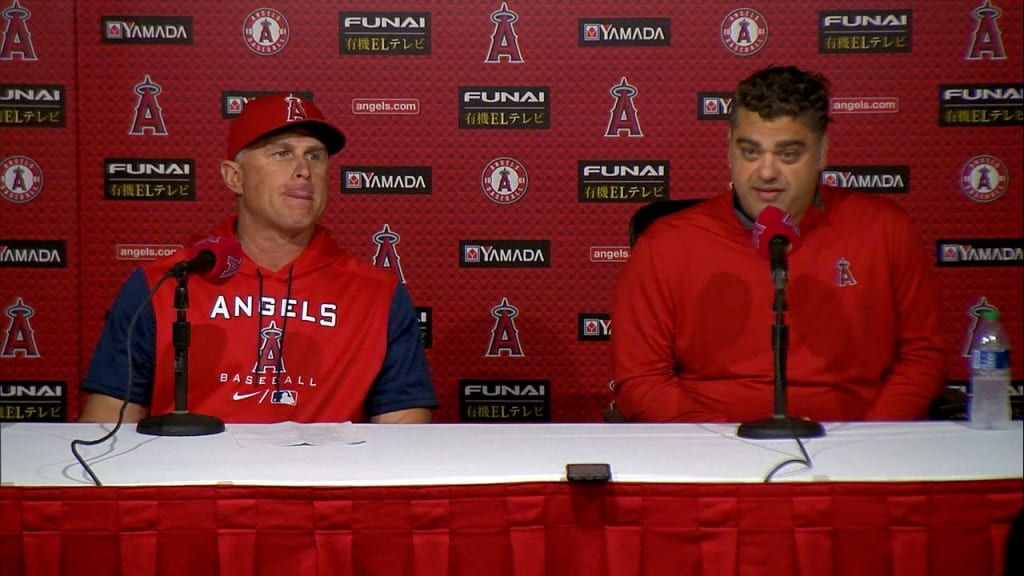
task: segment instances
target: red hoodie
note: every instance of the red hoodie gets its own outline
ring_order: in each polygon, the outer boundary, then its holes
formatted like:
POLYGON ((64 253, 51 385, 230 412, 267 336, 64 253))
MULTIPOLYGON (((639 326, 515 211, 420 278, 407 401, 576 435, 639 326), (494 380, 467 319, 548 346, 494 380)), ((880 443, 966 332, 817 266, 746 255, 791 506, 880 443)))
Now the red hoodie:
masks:
MULTIPOLYGON (((922 419, 945 383, 944 346, 938 324, 938 298, 930 264, 905 212, 889 199, 822 187, 820 207, 811 207, 799 223, 803 244, 789 255, 788 313, 789 345, 787 373, 789 415, 822 421, 922 419)), ((731 194, 722 194, 687 210, 659 219, 638 241, 620 279, 612 310, 612 351, 617 407, 628 420, 742 422, 772 416, 774 367, 771 337, 774 289, 767 262, 751 247, 750 232, 737 218, 731 194)))
MULTIPOLYGON (((318 226, 309 246, 296 260, 276 272, 261 268, 244 256, 239 271, 220 287, 194 277, 188 282, 192 344, 189 356, 189 410, 237 423, 293 420, 300 422, 363 420, 363 401, 382 365, 386 349, 389 311, 398 278, 392 273, 373 266, 340 249, 324 229, 318 226)), ((165 282, 153 299, 156 316, 156 356, 151 414, 162 414, 174 409, 174 351, 171 334, 176 315, 174 307, 175 280, 165 282)), ((151 287, 181 256, 177 254, 144 267, 151 287)), ((216 232, 221 236, 233 236, 233 218, 216 232)))

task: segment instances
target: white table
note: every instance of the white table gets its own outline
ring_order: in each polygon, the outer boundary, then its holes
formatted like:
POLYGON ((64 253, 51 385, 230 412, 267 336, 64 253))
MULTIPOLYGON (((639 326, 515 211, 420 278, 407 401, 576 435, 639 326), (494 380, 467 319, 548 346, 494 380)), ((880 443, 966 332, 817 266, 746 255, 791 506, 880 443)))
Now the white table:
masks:
POLYGON ((107 426, 81 424, 13 424, 0 427, 0 544, 5 568, 30 576, 103 574, 414 574, 420 576, 592 574, 600 576, 695 573, 710 576, 757 574, 987 576, 999 573, 1009 527, 1021 508, 1024 483, 1024 437, 1019 421, 1011 431, 976 431, 955 422, 826 424, 827 436, 804 441, 813 466, 788 465, 765 485, 765 475, 780 462, 801 455, 794 440, 751 441, 737 438, 731 425, 536 424, 502 425, 439 424, 411 426, 357 425, 351 428, 366 442, 331 446, 239 446, 239 438, 268 432, 257 425, 229 425, 224 434, 189 438, 144 436, 124 427, 112 442, 82 450, 105 486, 94 487, 70 453, 70 440, 98 438, 107 426), (572 483, 565 480, 566 463, 603 462, 611 465, 611 483, 572 483))

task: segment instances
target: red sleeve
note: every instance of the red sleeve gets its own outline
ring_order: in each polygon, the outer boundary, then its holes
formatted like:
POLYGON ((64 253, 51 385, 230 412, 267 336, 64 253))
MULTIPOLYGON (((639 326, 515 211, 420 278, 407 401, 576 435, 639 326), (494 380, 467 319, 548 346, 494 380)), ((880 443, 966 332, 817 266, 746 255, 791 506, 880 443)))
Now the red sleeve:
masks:
POLYGON ((724 415, 707 413, 685 390, 677 377, 677 360, 674 354, 676 316, 680 313, 672 303, 683 297, 672 284, 666 272, 674 258, 661 258, 652 242, 642 237, 636 244, 619 280, 612 307, 612 330, 611 345, 616 407, 627 420, 642 422, 726 422, 724 415))
POLYGON ((899 310, 897 316, 896 358, 892 368, 883 379, 882 390, 865 416, 867 420, 905 420, 926 418, 930 404, 939 396, 946 382, 947 375, 944 348, 939 325, 939 300, 937 286, 931 263, 920 250, 924 243, 913 229, 907 214, 900 210, 890 221, 889 239, 890 263, 899 310))

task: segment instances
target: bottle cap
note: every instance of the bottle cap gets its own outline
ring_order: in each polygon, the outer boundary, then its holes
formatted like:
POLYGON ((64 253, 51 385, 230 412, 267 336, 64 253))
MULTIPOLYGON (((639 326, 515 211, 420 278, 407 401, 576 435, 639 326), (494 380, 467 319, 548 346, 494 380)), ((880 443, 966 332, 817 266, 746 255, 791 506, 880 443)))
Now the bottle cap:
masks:
POLYGON ((1000 316, 999 311, 995 309, 985 309, 982 313, 982 317, 986 320, 992 321, 993 320, 999 320, 1000 316))

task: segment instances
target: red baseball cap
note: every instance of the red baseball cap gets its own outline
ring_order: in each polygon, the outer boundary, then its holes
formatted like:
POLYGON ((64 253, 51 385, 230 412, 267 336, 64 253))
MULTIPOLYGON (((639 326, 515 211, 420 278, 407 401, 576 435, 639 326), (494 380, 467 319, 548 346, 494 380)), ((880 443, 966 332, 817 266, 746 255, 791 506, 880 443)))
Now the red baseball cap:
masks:
POLYGON ((335 154, 343 148, 345 139, 341 131, 326 120, 321 112, 312 102, 290 93, 279 93, 259 97, 246 103, 242 111, 231 123, 227 146, 227 158, 232 159, 243 149, 270 133, 288 127, 299 127, 311 131, 326 147, 329 155, 335 154))

